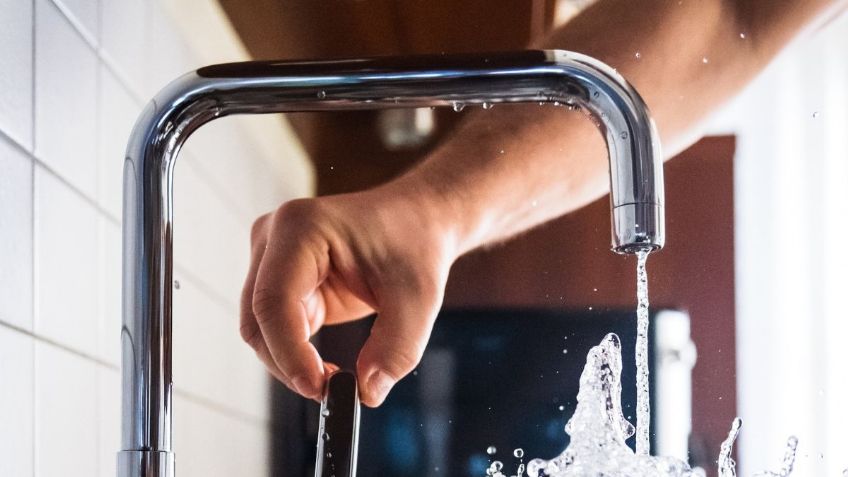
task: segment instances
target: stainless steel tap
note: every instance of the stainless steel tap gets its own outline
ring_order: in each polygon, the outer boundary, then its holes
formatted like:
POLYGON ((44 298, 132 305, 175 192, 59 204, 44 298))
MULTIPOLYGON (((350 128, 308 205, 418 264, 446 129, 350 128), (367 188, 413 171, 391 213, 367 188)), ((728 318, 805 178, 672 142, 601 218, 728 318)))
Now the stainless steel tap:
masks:
POLYGON ((152 100, 138 119, 129 141, 124 168, 123 242, 122 411, 122 441, 118 459, 118 477, 174 477, 174 458, 172 450, 172 381, 171 358, 172 298, 173 168, 180 148, 192 132, 210 120, 232 114, 243 114, 446 106, 456 107, 499 103, 546 102, 578 106, 591 117, 605 137, 610 159, 612 249, 620 254, 662 248, 664 239, 662 159, 658 137, 647 109, 637 92, 613 69, 590 57, 565 51, 527 51, 514 53, 397 57, 320 61, 235 63, 205 67, 173 81, 152 100))

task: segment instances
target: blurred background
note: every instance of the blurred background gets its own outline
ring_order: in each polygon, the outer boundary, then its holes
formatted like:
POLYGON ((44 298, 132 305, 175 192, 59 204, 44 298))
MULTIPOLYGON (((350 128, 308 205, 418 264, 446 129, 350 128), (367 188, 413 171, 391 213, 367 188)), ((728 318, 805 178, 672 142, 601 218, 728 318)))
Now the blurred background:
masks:
MULTIPOLYGON (((0 439, 0 476, 113 476, 119 435, 121 157, 133 123, 145 102, 172 78, 205 64, 252 59, 324 58, 394 54, 466 52, 521 49, 592 2, 573 0, 426 1, 164 0, 0 0, 0 439)), ((710 471, 734 415, 745 420, 738 448, 741 476, 778 465, 788 435, 800 438, 797 475, 839 475, 847 466, 848 426, 848 350, 840 341, 848 329, 841 292, 848 284, 848 257, 840 250, 848 233, 848 134, 848 16, 844 15, 789 47, 752 85, 708 122, 708 136, 666 164, 668 245, 649 260, 652 308, 677 323, 666 336, 653 329, 654 344, 675 335, 671 351, 698 349, 675 358, 681 365, 672 381, 653 382, 658 433, 670 422, 674 444, 653 443, 686 454, 710 471)), ((463 113, 428 109, 225 118, 200 129, 188 142, 176 169, 174 336, 175 448, 180 475, 307 475, 314 446, 315 411, 271 381, 237 333, 238 295, 247 266, 249 227, 255 217, 294 197, 355 191, 390 179, 421 159, 453 129, 463 113)), ((464 256, 451 272, 443 316, 420 371, 403 382, 381 414, 365 414, 363 450, 374 461, 399 454, 380 437, 413 444, 405 462, 420 475, 470 475, 488 445, 499 442, 499 457, 509 456, 516 441, 536 439, 540 452, 558 452, 566 441, 562 430, 586 350, 608 331, 617 330, 626 342, 635 298, 635 262, 610 253, 607 198, 498 247, 464 256), (439 466, 431 464, 445 441, 459 451, 458 436, 469 450, 439 466), (481 415, 460 425, 447 415, 481 415), (401 432, 418 427, 421 441, 401 432), (459 356, 468 368, 454 366, 459 356)), ((323 352, 346 360, 367 331, 367 322, 355 328, 328 330, 318 338, 323 352)), ((653 357, 657 376, 669 350, 655 346, 653 357)), ((395 468, 381 468, 385 474, 405 475, 395 468)), ((509 115, 510 105, 489 112, 509 115)))

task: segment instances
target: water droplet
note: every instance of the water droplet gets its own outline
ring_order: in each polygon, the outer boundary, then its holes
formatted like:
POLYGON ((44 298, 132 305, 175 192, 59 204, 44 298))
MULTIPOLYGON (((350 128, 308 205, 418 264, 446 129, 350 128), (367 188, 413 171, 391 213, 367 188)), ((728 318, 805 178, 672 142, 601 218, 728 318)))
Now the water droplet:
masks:
POLYGON ((505 152, 502 148, 499 152, 500 154, 504 154, 505 152))
POLYGON ((482 103, 482 107, 484 110, 488 110, 492 108, 493 106, 493 104, 488 102, 484 102, 482 103))
POLYGON ((503 467, 503 466, 502 462, 495 460, 497 461, 493 461, 490 467, 495 473, 500 472, 500 471, 503 467))
POLYGON ((590 305, 588 308, 589 311, 592 311, 593 309, 592 305, 591 307, 590 305))
POLYGON ((598 291, 598 288, 593 288, 593 291, 596 292, 598 291))
POLYGON ((416 370, 414 370, 412 374, 414 375, 412 376, 418 376, 418 371, 416 370))
POLYGON ((568 352, 568 350, 567 349, 563 349, 563 354, 567 354, 568 352))
POLYGON ((594 98, 598 98, 600 95, 599 91, 595 90, 597 91, 594 91, 592 95, 594 98))
POLYGON ((324 417, 328 417, 332 414, 331 413, 329 409, 324 409, 321 411, 321 415, 324 417))
POLYGON ((522 448, 518 448, 514 450, 513 455, 517 458, 523 458, 524 454, 524 452, 522 448))
POLYGON ((327 452, 326 455, 327 458, 332 458, 332 454, 331 452, 327 452))
POLYGON ((742 39, 746 39, 746 34, 744 32, 740 32, 739 37, 742 39))
POLYGON ((629 136, 627 131, 622 131, 620 134, 620 138, 623 140, 627 140, 629 136))
POLYGON ((181 286, 179 281, 178 280, 174 280, 174 288, 178 290, 179 290, 181 286))
POLYGON ((460 102, 456 101, 458 102, 453 102, 452 107, 455 112, 460 112, 464 109, 465 105, 464 103, 460 102))
POLYGON ((560 405, 559 407, 558 405, 558 409, 559 411, 563 411, 565 410, 565 406, 564 405, 560 405))
POLYGON ((556 101, 552 104, 554 104, 554 106, 561 106, 561 103, 558 101, 556 101))
POLYGON ((533 207, 536 207, 538 204, 536 200, 534 200, 531 202, 531 206, 533 207))
POLYGON ((702 59, 702 63, 706 64, 709 63, 709 59, 707 57, 703 57, 702 59))
POLYGON ((815 119, 819 117, 820 116, 820 112, 816 111, 814 113, 813 111, 812 117, 815 119))
POLYGON ((486 451, 488 455, 494 455, 497 451, 497 450, 495 446, 491 446, 487 447, 486 451))
POLYGON ((326 92, 322 90, 323 91, 319 91, 316 96, 320 99, 325 99, 326 97, 326 92))
POLYGON ((322 434, 322 440, 327 441, 331 440, 330 439, 329 433, 325 432, 323 433, 322 434))
POLYGON ((637 51, 635 54, 635 58, 638 59, 642 58, 641 57, 641 53, 637 51))

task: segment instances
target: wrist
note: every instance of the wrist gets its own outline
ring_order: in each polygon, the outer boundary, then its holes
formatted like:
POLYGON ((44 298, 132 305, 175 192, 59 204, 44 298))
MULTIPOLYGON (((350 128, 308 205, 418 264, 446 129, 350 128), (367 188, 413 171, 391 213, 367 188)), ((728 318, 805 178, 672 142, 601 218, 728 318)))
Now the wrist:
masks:
POLYGON ((376 195, 373 203, 382 204, 390 209, 395 216, 412 216, 424 235, 421 239, 439 242, 451 261, 479 245, 475 232, 477 229, 474 210, 470 207, 471 201, 464 200, 462 192, 451 186, 448 176, 428 169, 414 170, 390 182, 380 186, 367 193, 376 195))

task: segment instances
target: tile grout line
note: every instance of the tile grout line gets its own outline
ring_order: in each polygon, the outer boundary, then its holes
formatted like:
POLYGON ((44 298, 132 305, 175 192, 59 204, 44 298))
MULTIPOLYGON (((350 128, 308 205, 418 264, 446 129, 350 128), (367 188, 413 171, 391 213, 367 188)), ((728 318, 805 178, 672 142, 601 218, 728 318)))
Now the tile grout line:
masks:
POLYGON ((96 356, 64 344, 56 340, 41 335, 16 325, 4 321, 0 321, 0 326, 25 335, 31 337, 35 341, 50 345, 54 347, 94 363, 113 370, 119 370, 120 366, 108 362, 96 356))
MULTIPOLYGON (((97 38, 92 38, 92 34, 88 32, 88 28, 83 24, 82 20, 77 18, 73 11, 72 11, 60 1, 54 0, 48 0, 59 12, 76 32, 77 34, 88 46, 97 51, 99 42, 97 38)), ((98 18, 98 29, 99 27, 99 16, 98 18)))
POLYGON ((270 417, 266 420, 249 414, 242 411, 223 404, 186 390, 174 387, 173 389, 174 395, 178 396, 192 403, 203 407, 214 412, 233 418, 248 424, 267 429, 270 428, 270 417))
MULTIPOLYGON (((34 362, 35 362, 35 345, 39 342, 69 353, 108 370, 120 373, 120 366, 114 365, 97 357, 65 345, 52 339, 41 336, 24 328, 0 320, 0 327, 32 338, 34 362)), ((265 420, 257 417, 227 405, 205 397, 179 387, 173 387, 174 393, 194 403, 228 416, 247 422, 264 426, 269 423, 265 420)))

